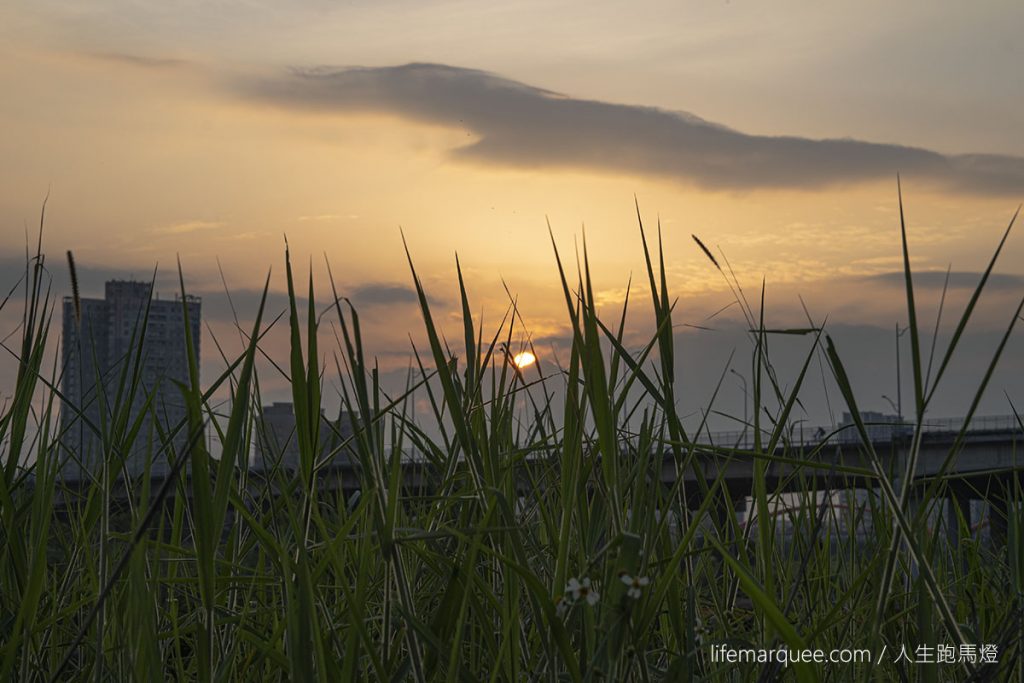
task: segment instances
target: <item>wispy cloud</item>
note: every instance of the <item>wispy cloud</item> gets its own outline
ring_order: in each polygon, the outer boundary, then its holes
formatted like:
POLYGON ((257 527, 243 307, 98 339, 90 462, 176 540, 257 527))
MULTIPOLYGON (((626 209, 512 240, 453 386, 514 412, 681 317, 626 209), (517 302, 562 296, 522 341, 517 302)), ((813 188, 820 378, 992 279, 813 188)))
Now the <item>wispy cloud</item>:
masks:
POLYGON ((187 60, 167 57, 157 57, 121 52, 88 52, 83 55, 91 59, 138 68, 153 69, 174 69, 188 66, 192 63, 187 60))
POLYGON ((779 188, 811 188, 895 177, 897 171, 914 180, 964 192, 991 194, 1024 194, 1024 158, 987 154, 945 155, 919 148, 846 139, 810 139, 801 137, 748 135, 683 112, 578 99, 531 86, 482 71, 435 64, 409 64, 383 68, 299 69, 278 77, 244 81, 240 86, 245 93, 282 106, 337 112, 385 112, 424 122, 463 128, 474 135, 474 142, 453 151, 456 158, 506 165, 531 167, 560 166, 636 172, 672 178, 713 189, 779 188))
POLYGON ((355 214, 332 214, 305 215, 297 217, 297 220, 303 222, 329 222, 345 220, 355 220, 359 219, 359 215, 355 214))
POLYGON ((410 304, 417 302, 417 294, 412 288, 401 284, 378 283, 360 285, 352 291, 351 298, 356 305, 371 306, 381 305, 410 304))
MULTIPOLYGON (((352 286, 339 283, 338 295, 349 298, 360 313, 371 314, 376 313, 389 314, 397 307, 403 307, 417 303, 417 296, 413 288, 397 283, 371 283, 352 286)), ((224 321, 233 319, 234 314, 223 289, 214 288, 197 288, 191 292, 203 298, 203 317, 224 321)), ((230 293, 231 302, 240 315, 251 315, 258 309, 262 294, 260 290, 245 288, 233 288, 230 293)), ((287 293, 282 291, 269 291, 265 308, 276 313, 287 309, 289 304, 287 293)), ((331 298, 318 298, 315 307, 318 312, 333 316, 333 306, 331 298)), ((431 304, 443 306, 444 302, 430 297, 431 304)), ((299 297, 300 306, 306 306, 306 300, 299 297)))
MULTIPOLYGON (((991 273, 986 283, 986 289, 1005 291, 1017 291, 1024 292, 1024 276, 1008 274, 991 273)), ((915 286, 932 289, 941 289, 946 281, 947 271, 931 270, 912 273, 915 286)), ((976 287, 982 276, 981 272, 959 271, 950 271, 948 285, 949 289, 972 289, 976 287)), ((903 271, 891 271, 868 276, 864 279, 885 285, 901 287, 905 285, 905 276, 903 271)))
POLYGON ((203 231, 215 230, 223 227, 227 224, 221 221, 192 220, 189 220, 156 227, 152 231, 159 234, 185 234, 203 231))

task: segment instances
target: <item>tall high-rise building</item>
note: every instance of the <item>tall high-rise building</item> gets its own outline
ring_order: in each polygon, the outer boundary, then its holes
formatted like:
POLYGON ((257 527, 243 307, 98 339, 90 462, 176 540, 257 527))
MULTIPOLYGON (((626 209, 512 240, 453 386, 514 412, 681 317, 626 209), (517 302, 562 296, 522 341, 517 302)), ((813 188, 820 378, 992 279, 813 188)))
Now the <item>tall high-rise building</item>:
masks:
POLYGON ((81 299, 78 310, 72 297, 65 297, 63 304, 63 358, 61 428, 66 460, 61 472, 66 480, 77 480, 97 475, 104 460, 117 464, 122 459, 130 478, 143 473, 148 462, 153 475, 167 473, 171 446, 179 454, 188 444, 185 402, 176 382, 189 384, 183 304, 188 316, 194 354, 199 358, 201 300, 192 296, 167 300, 151 299, 150 283, 113 280, 105 284, 105 299, 81 299), (128 420, 119 424, 114 418, 118 407, 128 407, 128 420), (133 440, 123 435, 138 424, 139 428, 133 440), (177 435, 170 442, 160 437, 178 429, 177 435), (135 394, 128 398, 133 386, 135 394))

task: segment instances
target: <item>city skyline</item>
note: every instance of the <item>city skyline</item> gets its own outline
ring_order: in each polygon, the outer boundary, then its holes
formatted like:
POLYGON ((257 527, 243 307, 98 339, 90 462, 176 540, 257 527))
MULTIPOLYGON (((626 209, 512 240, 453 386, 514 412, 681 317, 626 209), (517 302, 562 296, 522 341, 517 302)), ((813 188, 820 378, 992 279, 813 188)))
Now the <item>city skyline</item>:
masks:
MULTIPOLYGON (((614 320, 624 301, 648 298, 634 199, 651 238, 662 227, 670 290, 679 297, 677 338, 682 354, 697 356, 687 373, 695 389, 680 410, 691 414, 707 400, 731 350, 745 354, 744 322, 727 284, 691 241, 695 233, 732 267, 749 297, 765 282, 768 325, 786 327, 827 319, 865 381, 859 389, 870 407, 885 408, 881 395, 895 393, 893 327, 905 324, 896 175, 901 173, 909 241, 923 319, 934 321, 949 267, 948 308, 964 305, 1024 192, 1019 77, 1021 7, 1005 1, 973 7, 925 3, 752 7, 737 3, 653 3, 626 23, 614 3, 525 4, 526 11, 455 2, 288 6, 185 5, 175 12, 110 0, 77 10, 55 0, 1 10, 0 84, 13 95, 0 105, 5 164, 0 188, 0 261, 11 285, 22 265, 25 236, 49 190, 44 242, 49 252, 75 251, 84 288, 101 286, 103 279, 157 272, 157 289, 176 291, 175 257, 180 257, 188 288, 207 302, 209 332, 229 346, 236 341, 235 316, 252 316, 262 277, 273 268, 270 302, 281 311, 285 234, 297 269, 314 268, 321 311, 329 305, 325 257, 330 261, 339 292, 360 307, 366 341, 395 387, 401 385, 420 320, 403 244, 404 239, 443 327, 456 331, 462 314, 454 271, 457 252, 475 315, 496 326, 513 297, 543 366, 563 354, 568 333, 548 227, 564 257, 586 240, 601 313, 614 320)), ((1024 242, 1013 232, 971 324, 973 359, 995 346, 1024 283, 1024 242)), ((625 338, 638 349, 652 331, 647 311, 633 306, 625 338)), ((1020 388, 1001 384, 987 395, 990 412, 1007 412, 1003 390, 1020 406, 1020 388)), ((1024 350, 1012 343, 1001 366, 1009 375, 1024 370, 1024 350)), ((723 397, 732 413, 740 408, 740 388, 728 385, 723 397)), ((282 377, 270 377, 268 399, 287 396, 282 377)), ((950 416, 964 411, 952 395, 935 408, 950 416)), ((201 359, 208 373, 220 360, 211 345, 201 359)), ((952 367, 954 387, 978 369, 952 367)), ((285 340, 271 332, 267 350, 280 353, 285 340)), ((63 294, 67 274, 53 266, 63 294)), ((7 329, 18 322, 6 312, 0 320, 7 329)))

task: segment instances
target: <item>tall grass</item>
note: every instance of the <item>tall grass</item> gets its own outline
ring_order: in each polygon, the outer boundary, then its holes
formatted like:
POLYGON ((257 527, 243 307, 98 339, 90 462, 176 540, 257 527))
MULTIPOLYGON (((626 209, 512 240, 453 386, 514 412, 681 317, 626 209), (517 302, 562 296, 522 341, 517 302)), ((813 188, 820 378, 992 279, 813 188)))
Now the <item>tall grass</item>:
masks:
MULTIPOLYGON (((902 229, 914 386, 914 430, 904 471, 895 472, 872 445, 840 353, 824 326, 809 319, 806 329, 771 330, 764 325, 764 296, 752 307, 732 272, 698 239, 701 255, 733 288, 750 330, 752 449, 708 444, 686 430, 676 408, 685 387, 676 384, 673 313, 660 230, 653 242, 641 222, 638 239, 646 264, 654 327, 639 350, 627 348, 629 298, 612 322, 598 316, 585 242, 575 268, 569 268, 551 235, 571 342, 564 365, 517 368, 510 353, 526 338, 514 300, 501 324, 485 338, 456 261, 464 333, 454 349, 438 326, 411 254, 408 260, 427 340, 403 393, 388 395, 364 346, 358 312, 329 282, 338 344, 329 357, 317 345, 325 318, 316 313, 313 275, 307 280, 305 316, 289 254, 285 252, 289 305, 285 316, 264 324, 268 281, 240 356, 228 358, 219 376, 203 381, 187 340, 189 377, 177 387, 187 406, 187 419, 145 435, 138 404, 141 340, 113 383, 101 382, 101 424, 60 395, 60 364, 46 361, 54 301, 40 239, 20 282, 0 306, 23 305, 16 383, 0 418, 0 679, 38 680, 599 681, 639 680, 1021 680, 1021 597, 1024 592, 1021 491, 1013 485, 998 494, 1008 517, 1006 543, 980 543, 960 509, 934 519, 959 482, 952 470, 966 435, 959 434, 938 478, 915 479, 925 413, 966 327, 1007 236, 1000 242, 932 377, 922 348, 905 225, 902 229), (277 367, 289 377, 295 413, 299 471, 251 469, 250 451, 263 432, 258 364, 264 336, 276 323, 289 327, 290 357, 277 367), (806 449, 788 438, 808 369, 825 359, 862 439, 865 466, 838 466, 821 460, 827 441, 806 449), (872 661, 855 664, 740 664, 712 661, 712 645, 770 648, 868 648, 872 661), (106 456, 101 473, 80 488, 69 489, 58 473, 69 458, 57 411, 77 415, 74 427, 97 434, 106 456), (912 664, 895 658, 902 647, 997 643, 999 663, 912 664), (119 483, 124 459, 140 439, 171 471, 165 479, 119 483), (354 433, 321 419, 325 372, 337 372, 354 433), (780 378, 768 348, 774 338, 806 344, 806 357, 796 376, 780 378), (353 462, 340 476, 358 484, 359 495, 343 496, 332 461, 341 454, 353 462), (727 469, 740 465, 752 472, 750 491, 730 490, 727 469), (746 521, 731 512, 736 499, 750 497, 753 505, 746 521), (836 523, 836 495, 852 509, 848 524, 836 523), (775 486, 769 472, 783 464, 794 473, 775 486), (821 489, 822 473, 841 485, 821 489), (212 397, 228 392, 227 412, 212 397), (412 410, 421 398, 430 410, 412 410)), ((1020 315, 1019 306, 974 393, 972 415, 1020 315)), ((135 339, 143 339, 148 313, 143 310, 135 339)), ((149 395, 142 413, 157 411, 149 395)))

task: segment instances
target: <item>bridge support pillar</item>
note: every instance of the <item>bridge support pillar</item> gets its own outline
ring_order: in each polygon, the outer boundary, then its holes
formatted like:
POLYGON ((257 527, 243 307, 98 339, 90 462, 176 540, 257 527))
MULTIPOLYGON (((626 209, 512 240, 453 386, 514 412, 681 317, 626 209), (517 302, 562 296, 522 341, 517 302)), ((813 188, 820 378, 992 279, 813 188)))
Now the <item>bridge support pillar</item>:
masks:
POLYGON ((998 547, 1006 544, 1008 539, 1009 516, 1018 514, 1019 497, 1017 493, 1024 482, 1024 475, 1017 473, 1008 473, 1000 475, 994 475, 989 478, 985 498, 988 503, 988 512, 990 539, 993 546, 998 547))
POLYGON ((741 493, 733 493, 730 499, 731 501, 733 512, 739 522, 743 522, 747 512, 748 512, 748 502, 749 492, 744 491, 741 493))
POLYGON ((990 538, 993 545, 997 547, 1004 545, 1007 541, 1008 521, 1008 507, 1005 495, 1002 492, 998 492, 988 498, 989 514, 989 524, 990 538))
POLYGON ((971 508, 971 497, 965 484, 951 484, 947 498, 947 532, 951 546, 959 548, 964 531, 969 537, 972 533, 973 522, 971 508), (961 517, 963 520, 965 529, 961 527, 961 517))
POLYGON ((724 532, 730 526, 730 518, 733 514, 732 502, 732 498, 725 490, 718 496, 718 500, 713 504, 715 519, 714 517, 715 526, 724 532))
POLYGON ((723 531, 730 527, 731 521, 742 522, 739 518, 746 510, 746 494, 723 489, 719 497, 719 499, 713 507, 714 520, 717 527, 723 531))

